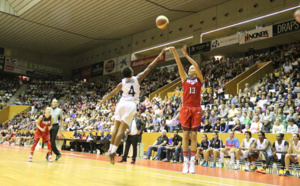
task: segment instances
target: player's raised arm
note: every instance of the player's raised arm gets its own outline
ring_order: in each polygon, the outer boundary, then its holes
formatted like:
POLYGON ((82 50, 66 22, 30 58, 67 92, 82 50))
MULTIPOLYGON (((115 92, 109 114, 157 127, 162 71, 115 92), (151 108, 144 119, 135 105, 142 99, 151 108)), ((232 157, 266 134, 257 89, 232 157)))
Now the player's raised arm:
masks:
POLYGON ((100 101, 100 105, 102 105, 105 101, 109 99, 119 92, 122 88, 122 83, 119 83, 113 91, 103 97, 104 98, 100 101))
POLYGON ((36 122, 36 125, 39 130, 43 132, 46 130, 40 127, 40 123, 42 120, 43 116, 40 116, 36 122))
POLYGON ((172 51, 176 62, 178 67, 180 78, 181 76, 182 83, 186 82, 185 81, 188 77, 188 76, 184 70, 184 68, 181 62, 175 47, 169 47, 168 49, 172 51))
POLYGON ((198 65, 187 53, 187 46, 185 45, 182 50, 183 52, 183 53, 188 60, 194 67, 198 78, 200 79, 201 83, 204 83, 204 81, 202 73, 198 65))
POLYGON ((166 49, 164 48, 161 52, 148 66, 145 70, 137 75, 137 78, 139 82, 140 85, 141 83, 141 82, 150 72, 154 68, 161 57, 165 51, 166 49))

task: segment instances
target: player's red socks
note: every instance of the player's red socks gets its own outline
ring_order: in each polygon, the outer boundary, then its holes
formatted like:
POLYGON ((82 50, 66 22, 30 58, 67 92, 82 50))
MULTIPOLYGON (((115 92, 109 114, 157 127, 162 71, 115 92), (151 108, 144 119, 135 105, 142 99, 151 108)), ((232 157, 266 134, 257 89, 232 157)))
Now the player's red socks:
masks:
POLYGON ((190 151, 191 153, 191 157, 194 156, 195 156, 196 152, 197 151, 190 151))
POLYGON ((48 155, 51 155, 51 142, 49 141, 47 141, 48 153, 48 155))
POLYGON ((188 151, 183 151, 183 156, 188 157, 188 151))

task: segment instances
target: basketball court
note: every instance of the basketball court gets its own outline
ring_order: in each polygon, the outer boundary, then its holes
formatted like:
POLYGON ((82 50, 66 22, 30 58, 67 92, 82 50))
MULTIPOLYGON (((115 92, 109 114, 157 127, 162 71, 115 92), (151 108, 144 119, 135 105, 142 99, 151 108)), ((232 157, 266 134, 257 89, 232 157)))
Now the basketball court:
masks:
MULTIPOLYGON (((29 156, 30 148, 14 146, 0 145, 0 160, 1 174, 0 185, 4 186, 17 185, 41 185, 45 186, 50 185, 137 185, 201 185, 218 185, 227 186, 236 185, 251 186, 256 185, 260 186, 267 185, 297 185, 300 179, 295 177, 285 177, 268 174, 264 175, 252 172, 238 171, 215 168, 205 168, 201 166, 196 166, 196 174, 189 174, 183 175, 181 172, 182 168, 182 164, 168 163, 157 161, 143 160, 137 159, 135 166, 130 163, 130 159, 125 163, 117 163, 113 166, 107 161, 105 156, 99 155, 66 151, 62 151, 63 156, 58 162, 48 163, 45 158, 47 149, 37 149, 33 158, 33 162, 26 162, 29 156)), ((120 161, 120 156, 115 159, 120 161)))

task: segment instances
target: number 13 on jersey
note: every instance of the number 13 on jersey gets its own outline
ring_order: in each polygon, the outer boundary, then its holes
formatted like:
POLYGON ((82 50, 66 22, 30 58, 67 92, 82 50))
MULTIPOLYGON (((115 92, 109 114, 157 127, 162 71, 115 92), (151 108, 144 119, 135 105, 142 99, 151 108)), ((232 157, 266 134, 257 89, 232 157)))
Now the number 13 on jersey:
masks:
POLYGON ((197 88, 193 87, 190 87, 190 92, 188 93, 193 94, 195 94, 195 89, 197 88))

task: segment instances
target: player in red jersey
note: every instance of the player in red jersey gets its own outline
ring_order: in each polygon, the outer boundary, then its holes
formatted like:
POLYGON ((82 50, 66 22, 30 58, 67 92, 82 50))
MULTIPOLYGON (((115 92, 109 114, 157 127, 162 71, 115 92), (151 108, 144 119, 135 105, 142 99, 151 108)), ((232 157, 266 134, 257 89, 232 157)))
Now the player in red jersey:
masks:
POLYGON ((195 157, 197 146, 197 132, 201 124, 202 119, 201 96, 201 88, 204 81, 203 76, 196 62, 187 54, 186 50, 186 46, 184 46, 182 51, 185 56, 192 65, 190 67, 187 75, 182 64, 175 48, 170 46, 169 48, 173 53, 176 62, 178 66, 179 73, 182 81, 183 91, 183 105, 180 110, 179 119, 183 129, 183 137, 182 144, 184 160, 182 173, 186 174, 188 172, 192 174, 195 173, 195 157), (191 152, 191 160, 189 161, 188 157, 189 135, 191 132, 191 146, 190 144, 191 152))
POLYGON ((51 162, 52 162, 51 153, 51 147, 50 136, 50 132, 49 132, 52 126, 53 120, 53 119, 50 114, 51 110, 50 106, 49 108, 48 106, 45 111, 45 115, 41 115, 38 119, 36 123, 36 129, 34 137, 34 142, 31 148, 31 151, 30 156, 28 160, 30 162, 32 161, 32 157, 37 144, 40 138, 42 138, 44 143, 47 143, 48 151, 48 161, 51 162))

